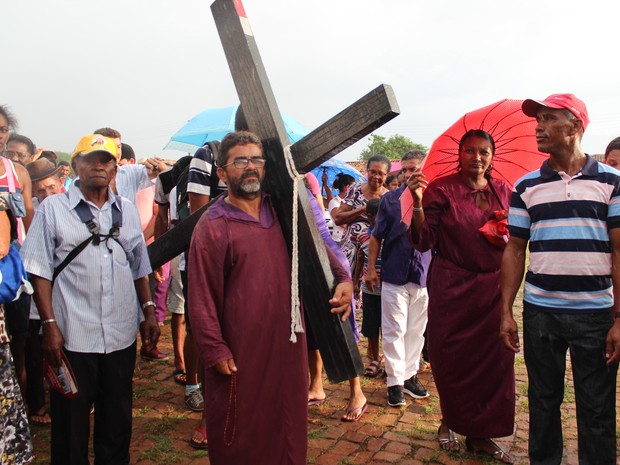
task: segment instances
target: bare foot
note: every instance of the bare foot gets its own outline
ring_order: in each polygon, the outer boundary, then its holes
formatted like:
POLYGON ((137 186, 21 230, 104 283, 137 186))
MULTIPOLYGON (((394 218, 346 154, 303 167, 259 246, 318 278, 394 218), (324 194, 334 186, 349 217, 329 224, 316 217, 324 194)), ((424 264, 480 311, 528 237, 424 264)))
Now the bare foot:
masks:
POLYGON ((309 405, 312 401, 314 403, 319 403, 325 400, 326 399, 326 395, 323 389, 318 389, 314 390, 309 390, 308 395, 308 399, 309 405))

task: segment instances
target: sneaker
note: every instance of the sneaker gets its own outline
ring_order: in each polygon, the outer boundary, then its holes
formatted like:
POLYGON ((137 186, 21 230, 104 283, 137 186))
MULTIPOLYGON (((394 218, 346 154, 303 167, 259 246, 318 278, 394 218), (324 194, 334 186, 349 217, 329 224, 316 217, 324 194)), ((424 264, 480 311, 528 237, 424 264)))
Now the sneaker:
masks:
POLYGON ((418 378, 416 374, 409 379, 405 381, 404 386, 403 392, 414 398, 420 399, 428 397, 429 395, 428 391, 423 387, 418 378))
POLYGON ((197 412, 202 412, 204 409, 204 401, 203 396, 200 389, 196 389, 192 391, 191 390, 190 394, 185 396, 185 405, 191 410, 197 412))
POLYGON ((397 385, 393 386, 388 386, 388 405, 394 407, 398 407, 406 405, 406 402, 403 393, 403 386, 397 385))
POLYGON ((169 357, 163 353, 156 347, 149 351, 145 350, 143 346, 140 351, 141 358, 151 361, 165 361, 169 360, 169 357))

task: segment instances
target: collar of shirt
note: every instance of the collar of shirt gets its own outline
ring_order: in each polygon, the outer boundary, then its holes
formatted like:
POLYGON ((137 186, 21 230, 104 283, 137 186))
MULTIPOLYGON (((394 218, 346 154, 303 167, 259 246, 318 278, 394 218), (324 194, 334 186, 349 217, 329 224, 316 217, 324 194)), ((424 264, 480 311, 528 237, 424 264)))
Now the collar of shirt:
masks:
MULTIPOLYGON (((78 205, 81 200, 83 200, 88 203, 94 205, 93 203, 85 199, 83 194, 79 187, 79 180, 75 181, 68 190, 67 193, 69 200, 69 205, 70 209, 74 209, 78 205)), ((117 202, 118 209, 122 208, 118 204, 118 200, 112 191, 110 187, 108 187, 108 199, 105 203, 111 205, 117 202)), ((105 204, 101 209, 106 209, 105 204)))
MULTIPOLYGON (((585 153, 586 157, 586 162, 584 166, 580 171, 586 176, 595 176, 598 174, 598 170, 597 161, 589 155, 585 153)), ((542 165, 540 170, 540 174, 543 179, 549 179, 554 176, 558 174, 558 172, 549 166, 549 160, 545 160, 542 165)))

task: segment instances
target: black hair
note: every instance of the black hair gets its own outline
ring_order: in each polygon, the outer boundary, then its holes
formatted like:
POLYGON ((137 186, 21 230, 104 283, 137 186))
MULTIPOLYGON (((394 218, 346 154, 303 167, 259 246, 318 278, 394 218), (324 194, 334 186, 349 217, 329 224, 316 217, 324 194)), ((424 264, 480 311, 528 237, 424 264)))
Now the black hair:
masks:
POLYGON ((397 179, 398 175, 394 174, 390 174, 392 175, 388 175, 384 184, 385 187, 387 188, 391 182, 397 179))
POLYGON ((386 164, 388 168, 387 170, 388 174, 391 168, 391 163, 390 159, 383 155, 374 155, 369 158, 367 162, 366 169, 368 170, 371 163, 374 162, 378 162, 384 164, 386 164))
POLYGON ((426 153, 424 151, 417 149, 409 149, 403 156, 401 160, 401 161, 414 160, 422 160, 426 157, 426 153))
POLYGON ((366 206, 366 213, 371 215, 375 215, 377 214, 380 202, 380 198, 374 198, 369 200, 366 206))
POLYGON ((473 129, 467 131, 462 137, 459 143, 459 155, 462 150, 465 142, 471 138, 475 137, 484 139, 488 141, 491 145, 493 154, 494 154, 496 149, 495 142, 493 138, 490 134, 483 130, 479 129, 473 129))
POLYGON ((12 141, 16 142, 21 143, 27 146, 28 153, 31 155, 34 155, 36 149, 35 145, 31 139, 25 136, 18 134, 11 134, 8 139, 7 141, 7 145, 12 141))
POLYGON ((605 160, 606 160, 610 152, 614 150, 620 150, 620 137, 616 137, 610 142, 605 150, 605 160))
POLYGON ((256 144, 262 151, 263 149, 261 140, 254 133, 247 131, 237 131, 228 134, 223 138, 220 144, 218 158, 216 161, 217 166, 221 167, 226 164, 228 157, 228 152, 234 147, 238 145, 256 144))
POLYGON ((102 136, 114 139, 115 138, 121 138, 121 136, 120 132, 112 128, 106 127, 95 130, 93 134, 103 135, 102 136))
POLYGON ((121 160, 125 159, 126 160, 135 160, 136 159, 134 150, 133 149, 130 145, 125 143, 121 143, 121 160))
POLYGON ((57 166, 66 166, 70 167, 69 161, 68 163, 66 160, 60 160, 59 162, 58 160, 57 166))
POLYGON ((333 182, 332 187, 337 190, 342 191, 348 186, 355 183, 355 180, 353 176, 341 172, 341 173, 336 174, 335 178, 333 182))

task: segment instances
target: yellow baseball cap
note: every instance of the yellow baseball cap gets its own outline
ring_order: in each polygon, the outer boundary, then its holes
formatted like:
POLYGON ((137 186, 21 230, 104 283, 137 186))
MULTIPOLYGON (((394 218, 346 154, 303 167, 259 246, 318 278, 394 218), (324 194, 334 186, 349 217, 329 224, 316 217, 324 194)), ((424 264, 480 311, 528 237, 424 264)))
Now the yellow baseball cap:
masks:
POLYGON ((81 138, 73 152, 71 159, 72 160, 77 156, 84 156, 94 152, 107 152, 118 162, 119 158, 115 142, 111 139, 98 134, 91 134, 81 138))

